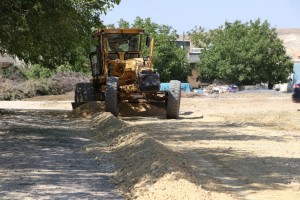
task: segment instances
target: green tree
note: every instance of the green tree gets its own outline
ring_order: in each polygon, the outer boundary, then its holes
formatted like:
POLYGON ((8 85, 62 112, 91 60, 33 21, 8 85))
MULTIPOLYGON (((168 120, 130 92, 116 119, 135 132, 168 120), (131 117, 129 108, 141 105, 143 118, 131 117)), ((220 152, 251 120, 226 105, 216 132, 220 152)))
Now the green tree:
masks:
MULTIPOLYGON (((155 70, 159 72, 161 81, 165 81, 176 80, 186 81, 188 76, 190 72, 190 69, 185 51, 176 45, 176 40, 178 37, 175 30, 171 27, 166 25, 160 25, 151 21, 151 18, 142 19, 141 17, 137 17, 132 24, 131 24, 124 20, 123 19, 118 22, 119 27, 124 27, 141 28, 145 30, 145 32, 155 39, 154 58, 154 62, 153 62, 155 70)), ((144 49, 144 54, 148 56, 149 50, 145 46, 144 49)))
POLYGON ((121 28, 129 28, 130 27, 130 23, 123 19, 120 19, 118 22, 118 27, 121 28))
POLYGON ((272 83, 285 82, 292 70, 293 65, 290 59, 287 55, 282 41, 277 36, 277 34, 274 28, 270 28, 270 24, 265 20, 262 24, 259 18, 257 20, 244 23, 237 21, 233 23, 226 22, 225 25, 214 31, 213 37, 210 37, 210 44, 205 47, 205 49, 200 56, 200 61, 197 65, 202 78, 202 79, 207 80, 222 79, 232 83, 251 84, 266 82, 272 83))
MULTIPOLYGON (((162 81, 179 80, 184 82, 187 81, 187 77, 190 73, 190 68, 188 64, 186 52, 182 49, 176 45, 176 38, 172 38, 174 37, 167 34, 160 33, 162 34, 158 34, 155 36, 156 42, 155 41, 154 62, 154 68, 160 73, 161 79, 162 81)), ((167 31, 168 27, 161 27, 167 31)))
POLYGON ((104 13, 115 4, 119 4, 121 0, 64 0, 60 1, 48 0, 1 0, 0 9, 0 53, 6 53, 17 56, 27 62, 36 63, 41 64, 50 68, 69 62, 74 64, 79 59, 81 63, 89 47, 92 27, 96 27, 103 26, 99 15, 104 13))
POLYGON ((211 38, 209 32, 205 31, 205 29, 203 27, 199 26, 200 27, 195 26, 192 30, 188 32, 188 37, 189 35, 190 40, 194 46, 199 48, 203 48, 207 47, 210 43, 211 42, 211 38))

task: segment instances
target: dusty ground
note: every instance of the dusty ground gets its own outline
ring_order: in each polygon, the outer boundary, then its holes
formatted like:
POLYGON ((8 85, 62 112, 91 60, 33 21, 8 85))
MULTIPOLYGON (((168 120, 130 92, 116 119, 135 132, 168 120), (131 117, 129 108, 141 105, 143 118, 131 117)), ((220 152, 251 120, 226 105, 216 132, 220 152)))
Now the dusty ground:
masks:
MULTIPOLYGON (((146 133, 163 144, 173 152, 179 153, 189 169, 187 170, 197 185, 209 192, 210 195, 215 195, 212 199, 299 199, 300 193, 300 147, 299 143, 300 137, 300 113, 296 111, 299 106, 291 102, 290 94, 280 94, 271 92, 265 93, 243 93, 225 96, 221 98, 184 99, 181 105, 181 120, 166 120, 146 118, 136 120, 126 119, 130 124, 146 133), (221 194, 226 196, 219 196, 221 194)), ((188 187, 182 191, 189 191, 188 187)), ((212 196, 206 196, 208 199, 212 196)))
MULTIPOLYGON (((124 199, 121 193, 117 192, 115 184, 111 180, 115 170, 114 166, 108 153, 102 152, 100 156, 107 159, 99 161, 100 154, 95 154, 89 153, 84 150, 86 146, 92 144, 90 124, 87 120, 81 119, 69 119, 65 117, 65 112, 53 110, 7 110, 0 109, 0 199, 60 199, 124 199)), ((20 106, 23 105, 22 102, 14 102, 20 106)), ((40 109, 45 105, 40 104, 40 109)))
MULTIPOLYGON (((121 120, 116 119, 108 113, 100 113, 83 107, 67 114, 66 119, 79 119, 73 117, 88 117, 93 125, 92 130, 94 143, 84 147, 86 151, 98 154, 100 162, 105 162, 105 152, 109 152, 115 159, 116 174, 113 179, 125 196, 130 199, 287 199, 299 199, 300 193, 300 114, 297 110, 300 106, 291 102, 290 94, 268 91, 257 91, 253 92, 241 92, 234 94, 221 95, 217 98, 183 98, 181 102, 180 120, 165 120, 163 109, 154 106, 152 110, 143 105, 138 108, 126 105, 126 108, 121 109, 121 120), (157 117, 153 116, 153 110, 157 113, 157 117), (148 111, 152 116, 145 117, 148 111), (137 114, 136 110, 144 110, 137 114), (132 117, 128 117, 128 110, 132 117)), ((91 104, 90 108, 95 106, 100 111, 105 109, 102 104, 91 104)), ((56 96, 53 100, 73 100, 56 96)), ((5 107, 1 102, 0 109, 5 107)), ((58 108, 58 104, 52 108, 58 108)))

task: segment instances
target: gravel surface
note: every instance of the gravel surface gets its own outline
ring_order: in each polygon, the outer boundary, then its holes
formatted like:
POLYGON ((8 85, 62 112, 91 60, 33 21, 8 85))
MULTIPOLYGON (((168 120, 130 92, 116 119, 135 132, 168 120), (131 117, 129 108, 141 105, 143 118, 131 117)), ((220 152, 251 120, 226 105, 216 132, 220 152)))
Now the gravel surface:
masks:
POLYGON ((1 125, 0 134, 0 199, 123 199, 121 195, 117 192, 116 187, 110 180, 114 175, 114 166, 111 162, 111 156, 104 152, 100 152, 96 155, 87 153, 83 150, 87 145, 91 145, 91 137, 90 122, 86 120, 65 119, 63 112, 53 111, 20 111, 0 110, 1 125), (101 161, 95 158, 102 157, 101 161))
MULTIPOLYGON (((95 189, 100 182, 97 176, 111 177, 126 198, 146 200, 150 199, 179 200, 185 199, 222 200, 242 199, 253 200, 285 199, 298 200, 300 195, 300 150, 299 145, 300 125, 299 104, 292 103, 291 94, 274 91, 263 90, 222 94, 215 96, 203 96, 181 99, 180 118, 176 120, 167 120, 160 107, 155 108, 147 105, 122 105, 119 119, 104 111, 103 103, 88 104, 75 111, 69 112, 64 116, 56 111, 31 111, 11 113, 3 109, 1 116, 2 120, 0 138, 2 151, 0 169, 2 191, 6 191, 6 199, 39 198, 43 199, 98 198, 100 194, 107 195, 101 199, 115 198, 111 192, 103 193, 101 187, 95 189), (89 165, 91 173, 86 173, 88 167, 83 165, 71 173, 68 169, 73 169, 81 159, 89 165), (68 197, 62 195, 71 193, 77 191, 76 195, 68 197), (15 188, 8 191, 10 181, 15 188), (64 159, 58 166, 52 163, 60 163, 58 159, 64 159), (88 133, 93 130, 93 138, 88 133), (17 162, 9 162, 11 157, 17 162), (18 187, 27 188, 20 191, 18 187), (24 141, 26 145, 18 145, 24 141), (48 138, 46 143, 42 138, 48 138), (70 149, 75 150, 71 155, 70 149), (25 160, 30 158, 32 162, 25 160)), ((64 97, 54 96, 49 99, 38 98, 34 109, 57 109, 65 106, 54 102, 62 101, 64 97)), ((5 108, 5 103, 0 103, 0 108, 5 108)), ((20 106, 25 102, 13 102, 20 106)))

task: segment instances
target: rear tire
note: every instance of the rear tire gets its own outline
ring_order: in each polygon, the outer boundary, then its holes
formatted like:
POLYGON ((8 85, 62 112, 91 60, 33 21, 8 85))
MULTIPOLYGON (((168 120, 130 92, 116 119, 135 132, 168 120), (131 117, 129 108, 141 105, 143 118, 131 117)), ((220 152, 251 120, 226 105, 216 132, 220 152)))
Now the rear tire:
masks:
POLYGON ((77 85, 76 83, 75 94, 75 103, 80 103, 94 101, 95 94, 94 93, 94 89, 91 83, 78 83, 77 85))
POLYGON ((117 117, 119 112, 118 107, 118 94, 119 78, 117 77, 109 76, 111 77, 107 77, 106 84, 105 98, 106 110, 107 112, 111 112, 113 115, 117 117))
POLYGON ((181 96, 181 82, 176 80, 171 80, 170 83, 168 94, 167 107, 166 118, 169 119, 178 119, 179 117, 180 100, 181 96))

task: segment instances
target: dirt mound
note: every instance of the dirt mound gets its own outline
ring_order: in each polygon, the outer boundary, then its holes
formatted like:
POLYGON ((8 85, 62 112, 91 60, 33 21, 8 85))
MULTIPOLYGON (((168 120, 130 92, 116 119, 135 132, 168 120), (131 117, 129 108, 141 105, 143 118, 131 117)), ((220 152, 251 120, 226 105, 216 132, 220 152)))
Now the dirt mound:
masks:
POLYGON ((105 106, 104 102, 96 101, 92 101, 94 102, 89 102, 82 105, 70 112, 67 117, 72 118, 82 118, 80 117, 91 119, 94 114, 100 112, 105 112, 105 106))
MULTIPOLYGON (((141 116, 143 117, 148 116, 146 117, 153 116, 165 116, 165 111, 164 104, 160 103, 155 103, 151 104, 145 103, 131 103, 121 102, 119 106, 119 115, 122 117, 128 117, 141 116)), ((81 117, 88 118, 90 119, 95 113, 102 112, 106 112, 105 102, 103 101, 95 101, 93 102, 89 102, 80 106, 72 111, 68 116, 68 117, 75 118, 81 117)))
POLYGON ((124 102, 120 104, 119 109, 119 113, 121 117, 143 116, 145 117, 145 116, 149 117, 150 116, 165 116, 165 104, 163 103, 150 103, 152 104, 142 102, 138 103, 128 103, 124 102))
MULTIPOLYGON (((169 149, 147 134, 142 132, 138 129, 134 128, 123 121, 116 118, 111 113, 98 113, 94 115, 93 122, 96 134, 94 138, 102 143, 107 141, 109 150, 113 153, 115 158, 114 160, 117 172, 115 182, 118 186, 125 194, 130 199, 203 199, 215 199, 213 195, 203 189, 195 183, 190 172, 192 171, 185 163, 183 156, 169 149)), ((98 149, 93 144, 93 148, 98 149)))
POLYGON ((120 140, 118 137, 124 134, 134 132, 134 129, 125 123, 124 121, 120 120, 112 115, 111 113, 107 112, 103 112, 101 113, 97 113, 93 115, 93 122, 94 128, 96 132, 95 139, 99 140, 100 141, 105 141, 109 143, 112 147, 116 142, 117 144, 116 140, 120 140))

